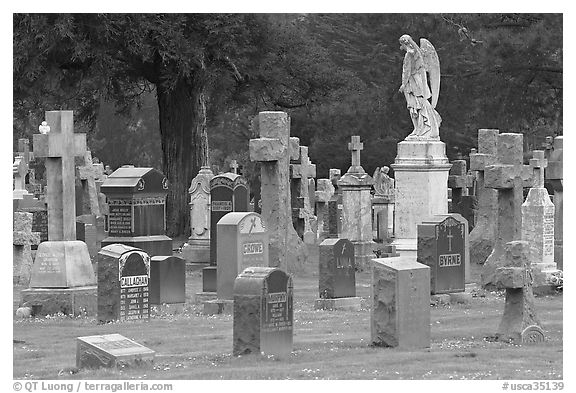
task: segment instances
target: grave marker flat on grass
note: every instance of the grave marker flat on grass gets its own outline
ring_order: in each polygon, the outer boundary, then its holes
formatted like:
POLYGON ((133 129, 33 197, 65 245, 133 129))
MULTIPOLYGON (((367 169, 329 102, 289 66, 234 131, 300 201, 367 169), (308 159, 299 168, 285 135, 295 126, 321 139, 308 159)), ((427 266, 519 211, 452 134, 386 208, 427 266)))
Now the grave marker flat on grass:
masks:
POLYGON ((319 298, 315 302, 315 309, 350 309, 359 310, 361 307, 361 298, 356 296, 355 277, 355 267, 354 244, 346 239, 326 239, 319 246, 319 298))
POLYGON ((140 249, 121 244, 114 244, 103 247, 98 254, 98 322, 103 323, 119 320, 149 319, 149 294, 150 256, 140 249))
POLYGON ((92 369, 104 367, 108 368, 130 366, 129 367, 151 365, 154 361, 155 353, 156 352, 119 334, 109 334, 105 335, 77 337, 76 367, 92 369))
POLYGON ((417 261, 430 267, 431 287, 431 294, 439 294, 464 292, 466 279, 469 275, 469 263, 468 232, 467 221, 459 214, 454 213, 445 215, 437 215, 418 224, 418 238, 417 261))
POLYGON ((415 261, 413 257, 400 256, 372 260, 372 295, 371 322, 371 340, 374 345, 389 347, 414 348, 424 348, 430 346, 430 268, 415 261))
POLYGON ((233 355, 237 356, 252 353, 286 357, 292 352, 293 334, 293 292, 292 277, 279 269, 268 267, 248 267, 235 279, 234 288, 233 355))

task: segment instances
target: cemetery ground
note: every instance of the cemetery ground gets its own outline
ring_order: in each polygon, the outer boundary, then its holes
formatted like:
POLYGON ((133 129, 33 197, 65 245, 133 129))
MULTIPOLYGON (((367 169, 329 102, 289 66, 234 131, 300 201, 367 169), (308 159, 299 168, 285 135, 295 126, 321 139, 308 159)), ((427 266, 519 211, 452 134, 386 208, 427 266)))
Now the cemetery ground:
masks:
MULTIPOLYGON (((13 319, 13 378, 18 379, 134 379, 153 380, 164 379, 185 380, 208 379, 372 379, 423 380, 427 379, 456 380, 498 379, 563 380, 563 294, 537 297, 535 304, 547 338, 544 343, 518 346, 486 339, 496 332, 504 308, 504 292, 472 291, 474 295, 468 303, 431 305, 431 345, 429 349, 406 350, 370 346, 370 272, 357 273, 357 295, 364 299, 362 311, 314 311, 314 301, 318 296, 317 267, 316 272, 294 275, 294 339, 293 351, 289 358, 281 359, 259 355, 232 356, 232 315, 202 316, 202 305, 193 303, 195 294, 201 291, 201 270, 188 270, 186 278, 186 307, 183 313, 175 315, 153 315, 149 321, 127 321, 98 325, 95 317, 71 317, 60 315, 45 318, 13 319), (138 368, 81 370, 75 369, 76 337, 118 333, 156 351, 154 366, 138 368)), ((22 287, 14 287, 13 311, 17 308, 22 287)), ((472 273, 475 278, 480 272, 476 267, 472 273)))

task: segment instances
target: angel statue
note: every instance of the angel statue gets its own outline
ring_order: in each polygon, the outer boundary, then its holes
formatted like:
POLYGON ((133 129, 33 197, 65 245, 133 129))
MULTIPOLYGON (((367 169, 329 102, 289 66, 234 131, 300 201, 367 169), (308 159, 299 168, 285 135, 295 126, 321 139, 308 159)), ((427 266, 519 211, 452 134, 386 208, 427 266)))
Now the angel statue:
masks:
POLYGON ((441 121, 441 117, 435 109, 438 100, 440 85, 440 69, 438 56, 434 47, 427 39, 421 38, 419 47, 409 35, 402 35, 399 40, 401 49, 406 51, 403 64, 402 81, 399 91, 404 93, 412 121, 414 125, 414 129, 407 139, 439 139, 439 129, 441 121), (428 84, 427 73, 430 73, 430 88, 428 84))

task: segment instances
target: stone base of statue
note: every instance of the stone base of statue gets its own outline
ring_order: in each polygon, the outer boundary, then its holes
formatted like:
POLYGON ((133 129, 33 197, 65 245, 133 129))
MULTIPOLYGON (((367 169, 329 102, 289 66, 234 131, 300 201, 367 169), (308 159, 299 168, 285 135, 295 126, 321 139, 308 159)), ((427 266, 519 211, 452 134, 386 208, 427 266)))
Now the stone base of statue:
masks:
POLYGON ((185 244, 183 245, 181 254, 180 256, 188 262, 191 263, 210 263, 210 239, 193 239, 195 240, 190 240, 185 244))
POLYGON ((445 152, 445 144, 438 139, 424 139, 409 137, 398 144, 395 162, 391 165, 394 170, 395 184, 395 201, 394 234, 395 238, 392 243, 399 252, 416 252, 417 246, 417 225, 430 216, 448 213, 448 197, 447 186, 449 170, 451 166, 445 152))

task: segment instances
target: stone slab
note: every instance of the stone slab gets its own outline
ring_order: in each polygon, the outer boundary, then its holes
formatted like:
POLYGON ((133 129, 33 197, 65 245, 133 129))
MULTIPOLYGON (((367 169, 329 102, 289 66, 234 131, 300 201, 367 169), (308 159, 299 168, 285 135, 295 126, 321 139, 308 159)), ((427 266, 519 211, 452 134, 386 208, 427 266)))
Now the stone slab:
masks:
POLYGON ((155 355, 154 351, 119 334, 110 334, 106 335, 77 337, 76 367, 81 369, 85 368, 89 369, 102 368, 146 366, 153 364, 155 355))
POLYGON ((173 304, 184 303, 186 299, 185 294, 186 265, 184 259, 176 256, 155 256, 151 258, 150 269, 149 300, 150 304, 160 305, 161 304, 173 304))
POLYGON ((323 299, 316 299, 314 307, 315 310, 341 310, 360 311, 362 308, 362 297, 346 297, 345 298, 323 299))
POLYGON ((372 272, 371 342, 377 346, 409 348, 426 348, 430 346, 430 267, 416 262, 415 258, 401 256, 389 258, 373 259, 372 272))
POLYGON ((21 306, 26 307, 31 307, 33 316, 43 316, 61 313, 66 315, 81 316, 92 316, 96 315, 97 307, 97 286, 85 286, 87 287, 64 288, 30 288, 21 291, 21 306))
POLYGON ((203 315, 220 315, 218 314, 233 315, 234 300, 213 299, 215 300, 208 300, 203 303, 203 315))
POLYGON ((215 292, 200 292, 195 294, 195 298, 194 299, 195 303, 204 303, 211 300, 216 300, 217 298, 217 293, 215 292))
POLYGON ((202 292, 210 292, 217 293, 217 266, 209 266, 202 269, 202 285, 203 283, 202 292))

